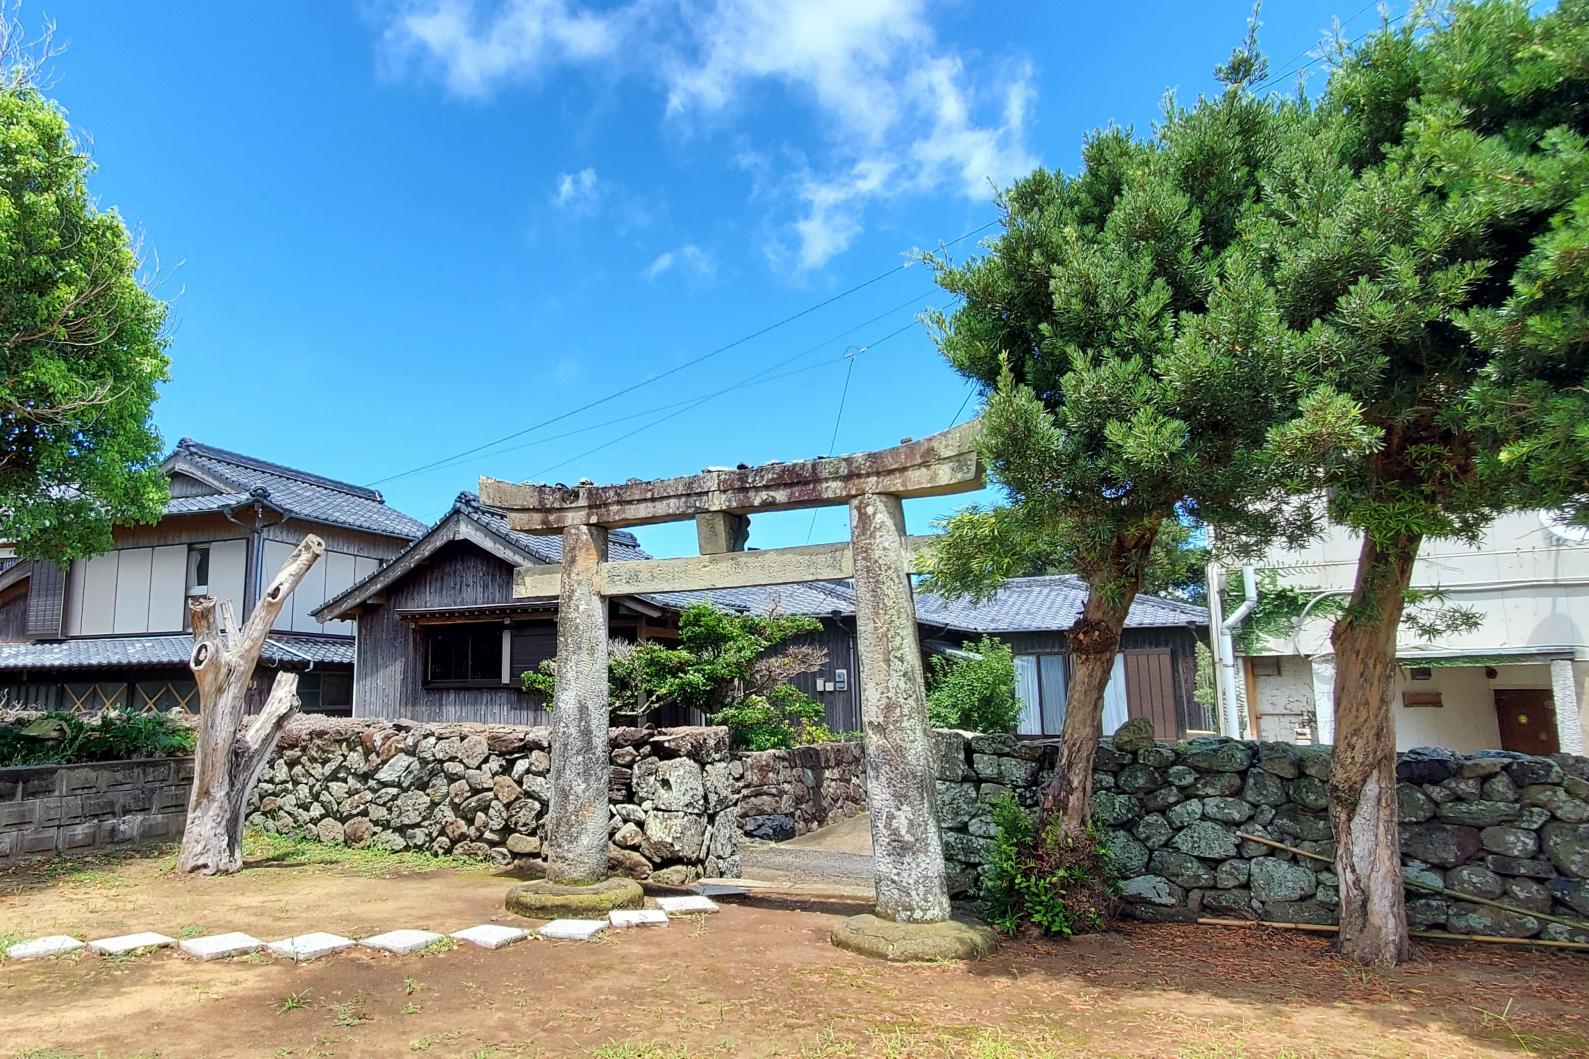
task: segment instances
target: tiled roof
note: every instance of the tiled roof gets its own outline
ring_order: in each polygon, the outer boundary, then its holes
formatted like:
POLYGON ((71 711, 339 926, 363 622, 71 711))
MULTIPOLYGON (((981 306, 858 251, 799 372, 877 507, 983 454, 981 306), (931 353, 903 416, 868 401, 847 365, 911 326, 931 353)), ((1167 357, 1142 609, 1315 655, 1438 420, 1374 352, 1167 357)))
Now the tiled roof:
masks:
MULTIPOLYGON (((1087 597, 1087 585, 1079 578, 1068 574, 1009 579, 990 599, 980 602, 945 598, 929 593, 917 594, 918 619, 926 624, 941 625, 966 632, 1003 632, 1068 630, 1080 614, 1087 597)), ((1143 593, 1134 600, 1126 620, 1127 628, 1172 627, 1209 624, 1209 614, 1205 608, 1143 593)))
POLYGON ((249 500, 259 490, 265 490, 267 502, 299 518, 404 538, 415 538, 426 532, 426 524, 386 505, 378 491, 203 444, 184 437, 166 464, 178 470, 183 463, 224 485, 229 491, 219 495, 172 498, 166 509, 167 515, 224 509, 249 500))
MULTIPOLYGON (((557 534, 541 535, 518 532, 509 528, 505 516, 494 509, 483 506, 475 493, 463 492, 456 499, 453 511, 461 513, 489 529, 529 555, 546 563, 558 563, 561 558, 561 540, 557 534)), ((609 531, 609 559, 615 561, 650 558, 649 554, 642 550, 633 534, 622 530, 609 531)))
MULTIPOLYGON (((81 669, 187 666, 192 648, 192 636, 187 634, 98 637, 39 643, 0 643, 0 670, 81 669)), ((291 669, 305 668, 310 663, 334 665, 352 665, 354 661, 354 642, 349 638, 302 636, 270 637, 261 652, 261 661, 291 669)))

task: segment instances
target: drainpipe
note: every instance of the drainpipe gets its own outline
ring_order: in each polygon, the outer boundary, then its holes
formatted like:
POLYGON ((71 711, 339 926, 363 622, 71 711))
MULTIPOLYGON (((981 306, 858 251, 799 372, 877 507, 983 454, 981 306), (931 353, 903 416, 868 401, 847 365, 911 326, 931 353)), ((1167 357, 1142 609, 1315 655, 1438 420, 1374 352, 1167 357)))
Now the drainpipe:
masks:
POLYGON ((1252 566, 1244 565, 1242 569, 1244 600, 1238 608, 1223 620, 1219 628, 1222 705, 1222 726, 1224 734, 1232 738, 1239 738, 1241 730, 1234 643, 1234 633, 1256 606, 1257 594, 1255 574, 1252 566))

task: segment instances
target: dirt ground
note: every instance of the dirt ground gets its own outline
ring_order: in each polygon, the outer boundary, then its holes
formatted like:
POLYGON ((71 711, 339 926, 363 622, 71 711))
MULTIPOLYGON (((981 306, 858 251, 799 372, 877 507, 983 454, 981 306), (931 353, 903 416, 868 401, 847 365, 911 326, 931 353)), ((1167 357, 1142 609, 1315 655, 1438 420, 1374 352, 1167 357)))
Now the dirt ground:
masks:
MULTIPOLYGON (((1226 1059, 1251 1057, 1589 1055, 1589 960, 1493 947, 1428 947, 1419 961, 1392 972, 1365 972, 1331 957, 1319 936, 1229 928, 1133 926, 1072 942, 1013 940, 992 958, 970 965, 890 966, 838 951, 827 942, 831 925, 863 904, 760 895, 707 918, 616 934, 595 943, 526 942, 493 953, 470 946, 401 958, 356 951, 301 965, 259 957, 200 964, 167 950, 119 962, 94 956, 0 964, 0 1055, 65 1056, 586 1056, 595 1059, 684 1059, 739 1056, 1030 1059, 1041 1056, 1137 1056, 1226 1059)), ((168 934, 246 930, 269 940, 315 929, 358 935, 403 926, 447 931, 508 916, 501 909, 506 877, 374 856, 308 864, 280 850, 231 879, 185 879, 169 875, 169 853, 127 860, 78 862, 0 874, 0 932, 14 938, 60 932, 83 937, 150 928, 168 934)))

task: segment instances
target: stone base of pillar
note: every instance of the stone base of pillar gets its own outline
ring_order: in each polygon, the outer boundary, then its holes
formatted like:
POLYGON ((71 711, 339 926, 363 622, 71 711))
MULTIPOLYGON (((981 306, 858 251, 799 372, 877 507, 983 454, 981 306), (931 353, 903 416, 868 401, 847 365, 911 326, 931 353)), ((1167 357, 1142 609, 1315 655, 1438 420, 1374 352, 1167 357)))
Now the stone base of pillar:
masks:
POLYGON ((614 909, 641 908, 644 902, 644 892, 638 881, 622 878, 611 878, 600 882, 587 885, 564 885, 545 880, 536 880, 516 885, 509 890, 505 903, 509 911, 527 918, 547 920, 563 918, 604 918, 614 909))
POLYGON ((905 923, 892 921, 867 913, 842 920, 832 931, 831 939, 834 946, 866 956, 896 962, 926 962, 974 960, 991 953, 998 946, 998 936, 992 929, 984 925, 955 920, 926 923, 905 923))

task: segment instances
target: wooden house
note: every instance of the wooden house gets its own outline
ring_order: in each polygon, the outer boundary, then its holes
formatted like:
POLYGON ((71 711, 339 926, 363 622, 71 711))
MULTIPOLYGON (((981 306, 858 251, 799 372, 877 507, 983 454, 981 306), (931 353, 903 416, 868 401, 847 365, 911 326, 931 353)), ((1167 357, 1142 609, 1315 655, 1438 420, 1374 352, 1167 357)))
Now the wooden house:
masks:
MULTIPOLYGON (((510 530, 503 516, 464 492, 445 517, 385 567, 329 600, 312 615, 319 622, 349 621, 357 627, 354 716, 540 725, 548 720, 538 698, 521 690, 520 675, 555 654, 555 602, 514 599, 511 580, 516 565, 558 563, 560 540, 510 530)), ((1056 733, 1063 717, 1068 668, 1064 631, 1075 621, 1085 597, 1084 587, 1073 577, 1016 578, 992 599, 980 605, 919 594, 916 605, 925 649, 957 651, 967 641, 988 633, 1010 642, 1017 655, 1018 687, 1026 707, 1020 731, 1034 735, 1056 733)), ((682 608, 700 601, 738 612, 798 614, 818 618, 822 629, 808 638, 827 649, 828 666, 795 682, 825 705, 827 725, 841 732, 860 728, 852 589, 845 582, 813 582, 770 588, 663 593, 611 599, 609 621, 614 639, 669 638, 682 608)), ((1139 715, 1151 717, 1163 738, 1176 738, 1209 722, 1192 695, 1195 644, 1207 633, 1205 609, 1144 595, 1131 610, 1115 681, 1111 684, 1106 725, 1139 715)), ((648 557, 631 533, 612 530, 609 549, 614 562, 648 557)))
POLYGON ((345 625, 327 626, 312 615, 325 600, 370 577, 426 529, 425 524, 386 505, 374 490, 184 439, 161 467, 170 479, 171 497, 160 520, 152 525, 115 527, 113 549, 63 568, 49 562, 0 559, 0 691, 7 705, 75 710, 197 708, 195 686, 187 666, 191 646, 186 599, 203 593, 231 601, 241 620, 295 545, 311 531, 326 540, 326 552, 286 604, 262 653, 255 684, 261 700, 276 667, 300 671, 299 693, 306 709, 347 714, 352 706, 354 639, 345 625))

